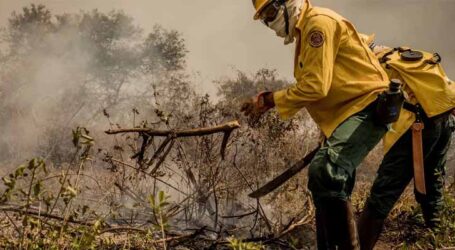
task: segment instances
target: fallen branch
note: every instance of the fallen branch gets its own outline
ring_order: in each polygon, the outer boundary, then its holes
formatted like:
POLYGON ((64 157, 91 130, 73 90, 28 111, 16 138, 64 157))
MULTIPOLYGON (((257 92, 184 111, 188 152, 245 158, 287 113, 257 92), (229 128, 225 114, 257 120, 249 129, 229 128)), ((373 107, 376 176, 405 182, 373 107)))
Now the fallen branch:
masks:
POLYGON ((225 153, 229 138, 232 133, 232 131, 240 127, 239 122, 235 120, 224 124, 212 127, 201 128, 182 130, 158 130, 150 128, 140 128, 118 129, 112 129, 105 131, 105 133, 111 135, 127 133, 138 133, 142 134, 143 138, 143 143, 140 151, 134 154, 131 158, 139 157, 139 163, 142 167, 142 161, 145 151, 149 145, 147 141, 149 137, 159 136, 163 137, 167 137, 157 150, 154 155, 149 161, 147 165, 149 166, 153 164, 154 160, 158 157, 170 142, 171 145, 160 159, 160 161, 154 168, 151 173, 154 173, 159 167, 166 156, 169 152, 172 147, 175 138, 183 137, 202 136, 218 133, 224 133, 222 144, 220 148, 220 153, 223 161, 225 157, 225 153))
POLYGON ((240 127, 239 121, 232 121, 227 123, 220 125, 212 127, 191 129, 183 130, 157 130, 150 128, 141 128, 119 129, 111 129, 104 132, 110 135, 114 134, 131 133, 144 133, 150 136, 159 136, 166 137, 170 135, 175 135, 175 137, 182 137, 201 136, 213 134, 223 132, 225 133, 230 132, 240 127))

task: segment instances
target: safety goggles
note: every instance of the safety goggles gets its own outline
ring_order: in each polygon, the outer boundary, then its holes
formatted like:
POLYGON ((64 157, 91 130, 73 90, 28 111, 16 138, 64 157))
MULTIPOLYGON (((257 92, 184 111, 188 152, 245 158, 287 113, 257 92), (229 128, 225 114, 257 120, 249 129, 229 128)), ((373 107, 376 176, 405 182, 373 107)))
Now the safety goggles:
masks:
POLYGON ((268 24, 276 19, 277 16, 282 7, 282 1, 273 1, 266 6, 264 8, 261 12, 259 16, 259 18, 266 26, 270 26, 268 24))

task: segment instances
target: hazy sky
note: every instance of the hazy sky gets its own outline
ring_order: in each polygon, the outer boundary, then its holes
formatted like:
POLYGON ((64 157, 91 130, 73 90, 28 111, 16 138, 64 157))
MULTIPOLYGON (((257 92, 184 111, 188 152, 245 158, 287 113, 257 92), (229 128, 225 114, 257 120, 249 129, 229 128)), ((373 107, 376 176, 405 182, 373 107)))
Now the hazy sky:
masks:
MULTIPOLYGON (((5 25, 12 11, 20 11, 21 7, 34 3, 43 3, 54 13, 70 13, 97 8, 102 11, 108 11, 114 9, 122 9, 136 21, 145 31, 150 30, 157 23, 167 28, 175 29, 183 33, 189 52, 188 64, 191 71, 196 76, 201 87, 213 93, 212 80, 231 74, 233 68, 252 72, 262 67, 276 68, 282 76, 292 80, 293 46, 284 46, 282 40, 276 37, 274 33, 260 23, 252 20, 253 10, 250 0, 227 0, 223 1, 207 0, 47 0, 40 1, 21 0, 0 0, 0 25, 5 25)), ((417 48, 439 52, 443 58, 443 64, 451 77, 455 78, 455 11, 455 0, 313 0, 313 5, 328 7, 338 12, 353 22, 359 31, 367 33, 376 33, 379 41, 390 46, 407 45, 417 48)))

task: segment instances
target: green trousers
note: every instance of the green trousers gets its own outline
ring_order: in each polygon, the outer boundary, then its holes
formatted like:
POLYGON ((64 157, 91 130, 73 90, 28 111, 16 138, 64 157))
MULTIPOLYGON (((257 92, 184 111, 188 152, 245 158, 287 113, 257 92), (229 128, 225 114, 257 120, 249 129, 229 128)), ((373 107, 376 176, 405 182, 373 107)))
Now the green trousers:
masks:
POLYGON ((362 111, 352 116, 342 123, 324 143, 309 166, 309 179, 308 186, 312 194, 316 207, 323 206, 325 199, 338 199, 345 200, 349 199, 354 186, 356 169, 369 152, 374 148, 385 134, 388 129, 383 125, 377 125, 374 121, 374 114, 375 104, 373 103, 362 111))
MULTIPOLYGON (((426 121, 422 136, 423 142, 425 173, 425 179, 427 195, 423 195, 415 191, 415 196, 416 200, 421 206, 424 217, 428 226, 432 226, 438 222, 438 214, 443 204, 444 175, 445 171, 446 157, 450 144, 452 132, 451 128, 453 123, 452 117, 447 117, 436 121, 426 121)), ((368 209, 374 213, 377 218, 381 219, 385 219, 406 187, 413 178, 412 137, 412 132, 410 128, 397 142, 385 156, 379 168, 367 202, 368 209)))

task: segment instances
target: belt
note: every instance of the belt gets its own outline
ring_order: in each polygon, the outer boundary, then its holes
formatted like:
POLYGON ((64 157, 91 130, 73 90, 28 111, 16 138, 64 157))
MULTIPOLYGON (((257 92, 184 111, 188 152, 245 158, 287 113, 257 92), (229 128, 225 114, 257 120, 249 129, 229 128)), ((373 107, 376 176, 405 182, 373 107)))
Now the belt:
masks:
POLYGON ((424 124, 432 125, 436 125, 445 122, 449 117, 451 113, 451 111, 446 112, 430 118, 428 117, 423 109, 420 104, 415 104, 415 105, 405 101, 403 105, 403 108, 409 111, 414 113, 416 116, 416 121, 426 123, 424 124))

